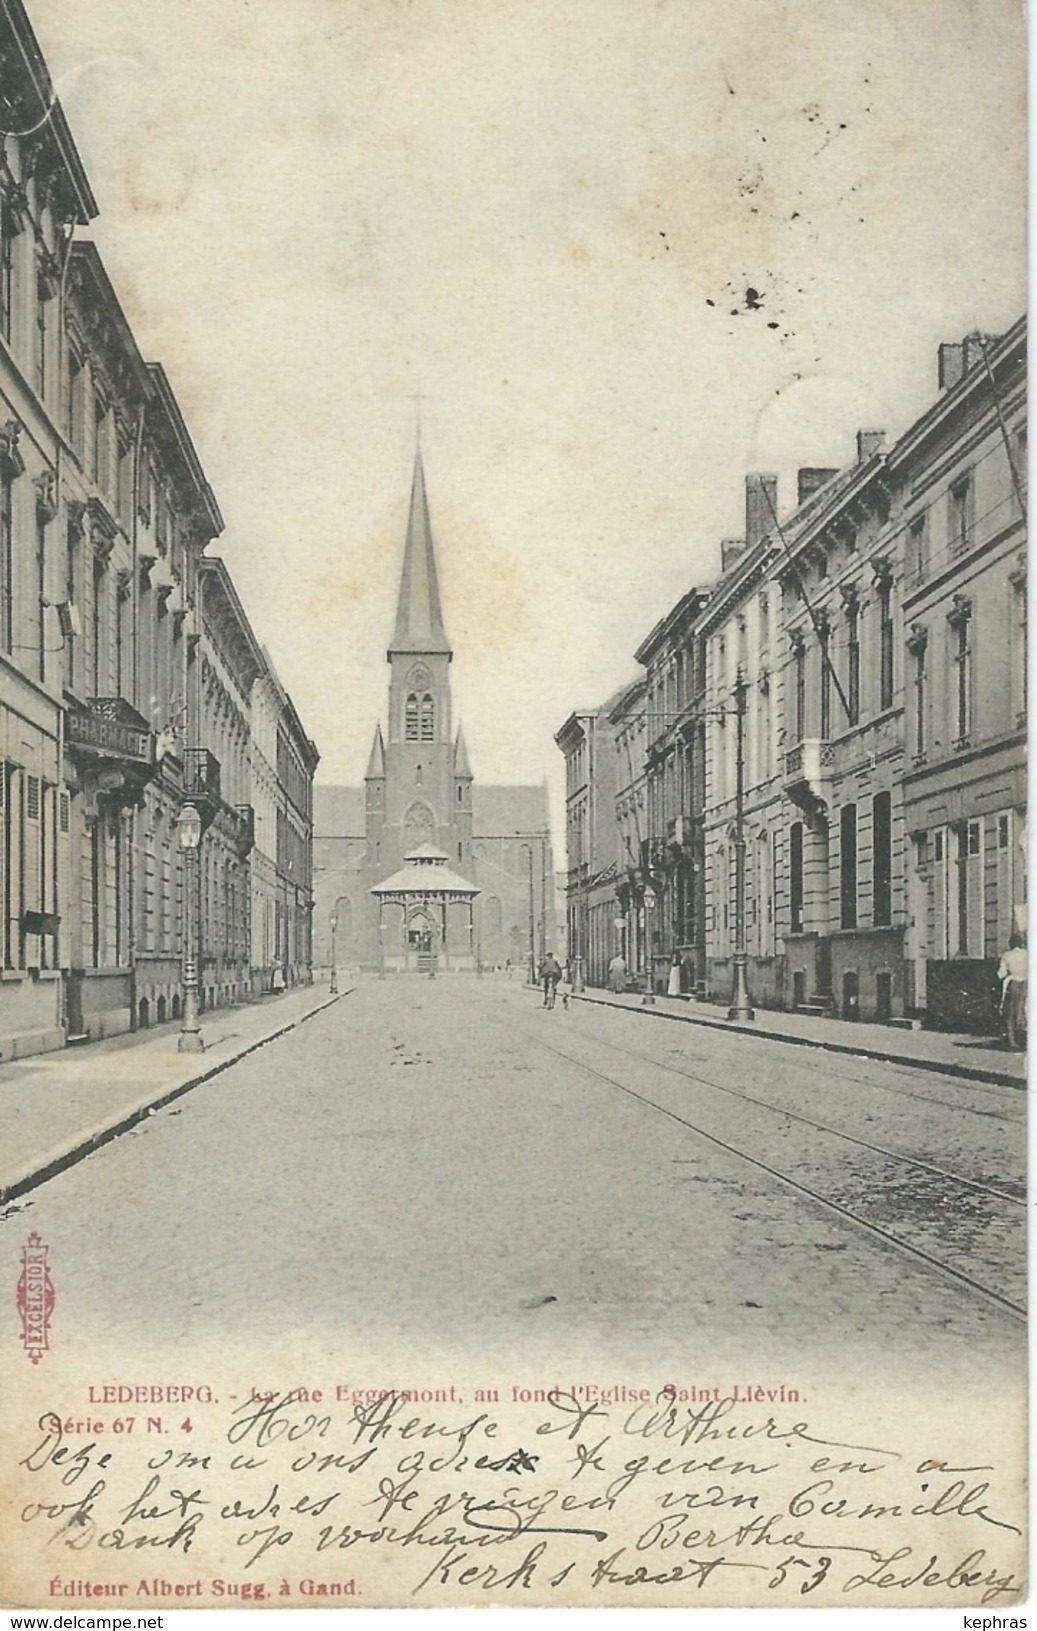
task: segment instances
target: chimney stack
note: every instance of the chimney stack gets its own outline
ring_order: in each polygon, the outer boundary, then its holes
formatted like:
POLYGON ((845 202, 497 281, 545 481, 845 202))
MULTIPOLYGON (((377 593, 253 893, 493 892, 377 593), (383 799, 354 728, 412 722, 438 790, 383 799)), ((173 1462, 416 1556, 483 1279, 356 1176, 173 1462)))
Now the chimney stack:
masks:
POLYGON ((746 547, 752 548, 772 529, 777 511, 777 476, 750 472, 745 479, 746 547))
POLYGON ((744 552, 746 547, 745 540, 728 538, 721 541, 721 567, 722 573, 726 573, 744 552))
POLYGON ((940 391, 949 390, 958 383, 964 371, 964 346, 959 343, 942 343, 938 350, 938 382, 940 391))
POLYGON ((966 336, 963 343, 963 367, 965 373, 978 366, 985 366, 984 359, 984 351, 989 354, 990 350, 996 343, 996 336, 985 335, 975 332, 966 336))
POLYGON ((857 435, 857 464, 863 464, 877 454, 882 452, 885 442, 885 430, 858 430, 857 435))
POLYGON ((797 502, 800 507, 830 480, 838 474, 837 468, 819 467, 801 467, 798 472, 797 483, 797 502))

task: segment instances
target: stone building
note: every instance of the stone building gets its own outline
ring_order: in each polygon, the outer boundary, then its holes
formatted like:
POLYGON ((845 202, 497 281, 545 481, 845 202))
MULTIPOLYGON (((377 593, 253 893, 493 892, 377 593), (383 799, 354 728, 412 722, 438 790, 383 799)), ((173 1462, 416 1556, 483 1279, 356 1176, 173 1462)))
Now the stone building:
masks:
POLYGON ((1027 723, 1026 324, 1022 320, 999 339, 974 334, 939 349, 940 397, 890 452, 889 473, 899 497, 906 677, 904 819, 907 835, 906 999, 910 1009, 941 1025, 989 1029, 996 1023, 997 959, 1013 931, 1027 931, 1027 858, 1026 727, 1027 723))
MULTIPOLYGON (((178 819, 186 802, 202 807, 207 826, 200 857, 204 997, 210 1004, 244 997, 250 990, 251 696, 267 669, 224 565, 203 553, 223 530, 222 518, 164 370, 144 361, 95 245, 74 235, 96 215, 96 206, 30 24, 19 0, 10 0, 0 15, 0 56, 6 128, 29 131, 0 144, 0 1060, 160 1022, 180 1015, 184 898, 178 819)), ((303 869, 292 876, 297 897, 309 890, 303 869)), ((297 789, 293 803, 305 811, 308 796, 297 789)))
POLYGON ((553 870, 546 786, 482 786, 474 777, 462 729, 454 726, 449 672, 453 654, 444 624, 421 452, 415 461, 395 627, 387 655, 390 670, 387 723, 376 726, 363 789, 318 786, 315 791, 316 960, 326 965, 331 959, 331 918, 335 917, 336 960, 381 970, 425 970, 434 955, 441 970, 524 964, 555 945, 553 870), (447 869, 454 881, 426 879, 428 890, 403 887, 380 897, 374 892, 396 877, 420 850, 425 864, 447 869))

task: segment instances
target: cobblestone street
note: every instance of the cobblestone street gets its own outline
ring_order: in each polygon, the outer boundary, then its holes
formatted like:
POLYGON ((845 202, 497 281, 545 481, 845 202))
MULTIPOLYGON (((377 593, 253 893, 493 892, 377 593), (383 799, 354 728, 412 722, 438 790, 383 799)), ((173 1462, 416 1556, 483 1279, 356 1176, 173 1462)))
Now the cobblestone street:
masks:
POLYGON ((66 1329, 89 1346, 116 1331, 127 1353, 157 1346, 171 1357, 230 1332, 253 1345, 290 1331, 307 1352, 332 1352, 339 1332, 367 1353, 434 1352, 451 1342, 486 1355, 671 1353, 742 1352, 759 1366, 834 1347, 843 1359, 966 1364, 979 1345, 1010 1356, 1023 1331, 1008 1304, 1022 1302, 1024 1095, 1014 1087, 981 1084, 692 1027, 646 1025, 638 1015, 581 1005, 545 1013, 535 992, 499 979, 362 979, 351 996, 202 1085, 10 1208, 7 1230, 37 1229, 49 1243, 59 1294, 53 1341, 66 1329))

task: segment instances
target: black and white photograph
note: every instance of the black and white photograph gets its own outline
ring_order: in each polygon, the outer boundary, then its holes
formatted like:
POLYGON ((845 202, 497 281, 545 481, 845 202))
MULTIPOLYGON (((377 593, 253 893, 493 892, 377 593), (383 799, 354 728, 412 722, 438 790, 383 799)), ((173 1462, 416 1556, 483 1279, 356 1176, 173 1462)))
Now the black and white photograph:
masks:
POLYGON ((0 0, 0 1605, 28 1624, 142 1630, 183 1611, 411 1608, 949 1609, 1025 1626, 1027 1531, 1027 620, 1026 25, 1015 0, 725 0, 0 0))

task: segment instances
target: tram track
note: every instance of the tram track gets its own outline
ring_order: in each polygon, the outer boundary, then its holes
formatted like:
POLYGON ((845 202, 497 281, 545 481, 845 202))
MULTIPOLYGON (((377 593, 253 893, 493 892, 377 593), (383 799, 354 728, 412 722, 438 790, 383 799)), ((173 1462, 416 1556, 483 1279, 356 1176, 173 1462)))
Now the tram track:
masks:
MULTIPOLYGON (((711 1127, 702 1106, 696 1120, 682 1107, 660 1102, 661 1094, 645 1091, 606 1068, 534 1030, 515 1025, 522 1037, 666 1118, 735 1160, 744 1164, 868 1238, 1016 1320, 1027 1320, 1025 1301, 996 1285, 996 1273, 984 1279, 913 1240, 875 1215, 874 1195, 914 1199, 919 1181, 953 1186, 953 1193, 922 1197, 932 1212, 915 1222, 919 1233, 936 1232, 943 1244, 951 1230, 969 1224, 1002 1233, 1025 1228, 1025 1200, 1005 1191, 871 1143, 801 1113, 791 1112, 676 1065, 668 1065, 608 1039, 590 1036, 573 1026, 565 1035, 593 1048, 625 1056, 637 1065, 655 1071, 662 1070, 749 1106, 782 1124, 769 1128, 744 1124, 745 1137, 732 1138, 716 1116, 711 1127), (868 1217, 860 1204, 867 1194, 848 1197, 839 1193, 839 1185, 868 1189, 865 1180, 837 1173, 819 1186, 817 1177, 802 1169, 797 1174, 778 1165, 773 1157, 745 1147, 754 1135, 780 1147, 793 1123, 815 1141, 833 1140, 881 1159, 888 1170, 872 1181, 873 1203, 868 1217), (962 1194, 967 1193, 984 1215, 969 1216, 962 1194)), ((829 1150, 818 1164, 838 1168, 840 1157, 829 1150)), ((809 1168, 810 1157, 800 1160, 800 1169, 809 1168)))

